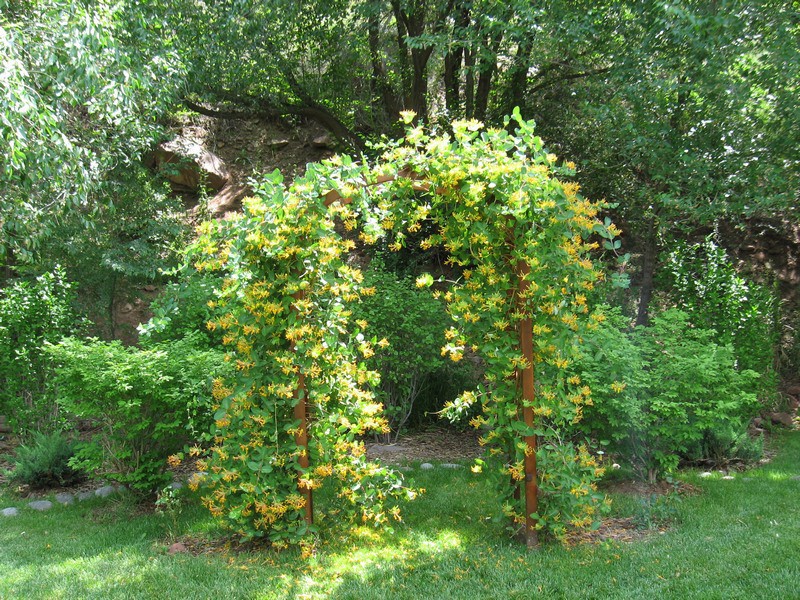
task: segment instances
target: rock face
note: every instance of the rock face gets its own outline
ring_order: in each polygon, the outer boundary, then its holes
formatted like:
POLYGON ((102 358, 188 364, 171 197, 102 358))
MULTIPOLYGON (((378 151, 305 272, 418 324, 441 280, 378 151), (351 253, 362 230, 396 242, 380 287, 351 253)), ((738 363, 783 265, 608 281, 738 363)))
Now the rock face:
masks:
POLYGON ((149 165, 163 172, 176 191, 188 191, 195 192, 199 191, 204 187, 216 191, 221 190, 228 182, 230 178, 230 173, 221 159, 195 142, 178 136, 173 140, 160 144, 148 161, 149 165))

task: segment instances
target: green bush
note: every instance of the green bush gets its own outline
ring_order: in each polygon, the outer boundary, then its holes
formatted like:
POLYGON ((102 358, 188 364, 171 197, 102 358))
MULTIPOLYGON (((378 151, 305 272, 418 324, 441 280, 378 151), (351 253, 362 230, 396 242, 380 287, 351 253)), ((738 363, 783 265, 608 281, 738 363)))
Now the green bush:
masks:
POLYGON ((189 335, 194 336, 200 346, 211 348, 222 348, 222 334, 218 331, 211 331, 205 326, 208 322, 218 317, 220 312, 215 307, 214 301, 217 297, 214 291, 222 285, 219 278, 209 274, 200 274, 193 270, 189 271, 184 268, 178 271, 178 281, 167 284, 161 293, 149 306, 153 316, 148 322, 139 326, 140 342, 147 346, 170 340, 179 340, 189 335))
POLYGON ((29 444, 19 446, 16 450, 15 457, 11 460, 13 467, 10 473, 10 480, 15 483, 28 485, 32 488, 37 489, 52 487, 58 485, 65 486, 82 480, 85 476, 69 464, 74 455, 76 445, 65 437, 61 432, 55 432, 48 434, 37 432, 32 435, 32 440, 29 444))
POLYGON ((364 298, 353 308, 353 317, 356 323, 366 324, 365 333, 376 340, 375 355, 368 360, 368 367, 380 373, 381 381, 376 396, 383 403, 391 431, 387 436, 387 441, 395 439, 412 414, 416 400, 424 394, 435 374, 447 365, 441 354, 441 348, 445 343, 444 332, 450 320, 442 304, 433 298, 428 290, 418 290, 412 278, 400 278, 385 267, 382 257, 378 255, 374 258, 365 274, 365 284, 376 289, 376 294, 364 298))
POLYGON ((738 367, 743 370, 752 370, 760 374, 757 391, 762 402, 774 401, 777 394, 776 356, 780 339, 777 295, 768 286, 751 281, 738 274, 727 252, 709 236, 703 242, 694 244, 676 243, 663 258, 665 283, 673 303, 689 315, 690 320, 695 326, 716 331, 716 343, 723 345, 730 344, 738 367))
POLYGON ((164 473, 167 457, 181 450, 186 444, 207 440, 213 420, 213 412, 210 407, 212 378, 227 371, 229 367, 220 351, 197 349, 197 339, 190 337, 183 340, 162 343, 145 350, 124 347, 118 342, 84 341, 68 338, 47 350, 57 364, 55 378, 59 393, 59 404, 68 415, 91 422, 98 430, 91 441, 78 449, 73 464, 88 472, 110 476, 142 493, 151 493, 168 482, 169 476, 164 473))
POLYGON ((54 429, 58 418, 55 400, 48 386, 50 367, 48 358, 43 351, 43 345, 48 342, 55 343, 65 335, 74 334, 83 324, 73 309, 74 295, 73 284, 66 280, 64 269, 57 268, 51 273, 47 273, 30 280, 13 280, 0 290, 0 413, 7 416, 10 424, 16 432, 23 434, 40 429, 54 429))
POLYGON ((596 331, 586 337, 583 355, 576 365, 575 374, 592 389, 593 406, 585 407, 582 426, 629 462, 639 476, 652 480, 676 468, 682 457, 698 457, 704 439, 720 438, 731 431, 741 432, 760 406, 754 391, 758 374, 749 370, 738 370, 731 344, 719 345, 716 331, 693 326, 687 314, 677 309, 668 310, 653 319, 652 326, 629 329, 619 310, 609 309, 606 319, 596 331))

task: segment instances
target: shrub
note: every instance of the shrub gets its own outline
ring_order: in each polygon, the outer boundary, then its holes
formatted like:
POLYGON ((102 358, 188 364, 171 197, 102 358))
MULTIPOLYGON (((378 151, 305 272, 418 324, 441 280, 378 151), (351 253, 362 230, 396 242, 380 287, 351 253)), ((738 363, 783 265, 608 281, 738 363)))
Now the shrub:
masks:
POLYGON ((586 336, 586 346, 582 357, 577 364, 576 372, 592 389, 593 405, 585 408, 583 426, 628 460, 638 475, 651 481, 677 467, 680 460, 701 448, 701 442, 735 428, 740 432, 759 407, 753 388, 759 374, 748 370, 738 370, 731 344, 716 344, 717 333, 713 330, 692 326, 687 313, 671 308, 655 318, 651 327, 640 327, 630 330, 620 312, 612 309, 607 312, 607 319, 599 329, 586 336))
POLYGON ((200 274, 193 270, 189 271, 184 268, 178 271, 178 281, 167 284, 162 292, 150 305, 153 316, 148 322, 139 326, 140 342, 147 346, 170 340, 180 340, 191 334, 200 346, 209 348, 222 346, 220 333, 208 329, 205 324, 219 316, 214 307, 216 296, 214 290, 220 286, 221 282, 218 277, 208 274, 200 274))
POLYGON ((36 432, 33 436, 30 444, 19 446, 16 450, 15 456, 12 460, 13 468, 10 474, 10 480, 16 483, 28 485, 35 489, 51 487, 58 485, 69 485, 83 478, 83 474, 72 467, 70 461, 74 455, 76 445, 65 437, 60 431, 47 434, 36 432))
POLYGON ((367 362, 370 369, 380 373, 380 387, 375 396, 384 404, 384 413, 392 430, 386 434, 387 441, 395 439, 411 415, 415 402, 423 393, 435 372, 445 367, 445 361, 441 356, 441 347, 445 344, 444 332, 450 319, 441 303, 434 299, 429 292, 417 289, 413 280, 400 278, 386 269, 380 256, 375 257, 365 275, 365 284, 379 291, 374 295, 365 297, 352 309, 355 321, 367 326, 369 334, 375 337, 376 352, 367 362))
POLYGON ((168 481, 169 476, 164 473, 167 457, 181 450, 186 443, 206 439, 214 417, 209 407, 211 382, 214 376, 228 371, 223 352, 197 349, 195 339, 190 337, 183 340, 159 344, 145 350, 123 347, 119 342, 83 341, 68 338, 47 350, 57 363, 55 380, 58 386, 60 406, 70 415, 91 421, 99 432, 77 451, 73 464, 89 472, 102 472, 140 492, 149 493, 168 481))
POLYGON ((677 243, 664 258, 665 275, 672 299, 680 309, 687 313, 692 323, 698 327, 715 330, 717 344, 731 345, 737 365, 743 370, 750 369, 762 375, 757 381, 755 390, 763 401, 773 401, 777 394, 776 354, 779 346, 778 307, 776 294, 768 286, 750 281, 738 274, 726 251, 715 243, 710 235, 703 242, 694 244, 677 243))
POLYGON ((43 350, 43 344, 57 342, 62 336, 74 333, 83 325, 73 309, 74 293, 73 286, 67 279, 63 269, 57 268, 51 273, 46 273, 34 279, 13 281, 0 291, 0 414, 5 414, 14 430, 22 434, 39 429, 53 429, 57 420, 56 402, 47 385, 50 373, 49 361, 43 350))

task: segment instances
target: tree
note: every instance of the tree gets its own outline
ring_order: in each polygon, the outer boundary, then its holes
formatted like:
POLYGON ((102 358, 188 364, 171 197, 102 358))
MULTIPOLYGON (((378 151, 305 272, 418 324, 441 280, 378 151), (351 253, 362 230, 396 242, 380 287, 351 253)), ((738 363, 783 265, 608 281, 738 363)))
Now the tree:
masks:
POLYGON ((789 148, 798 146, 798 112, 793 97, 797 91, 800 62, 796 41, 798 30, 790 8, 783 2, 682 2, 620 5, 608 19, 620 44, 607 55, 610 68, 603 74, 562 89, 550 97, 539 99, 543 135, 560 141, 565 152, 581 158, 582 178, 590 194, 619 202, 618 212, 629 233, 637 240, 641 255, 637 323, 647 323, 659 250, 680 227, 688 233, 725 221, 741 226, 746 219, 792 212, 797 208, 798 158, 789 148))
POLYGON ((114 211, 118 185, 126 171, 137 168, 142 154, 162 132, 158 122, 172 105, 182 70, 175 54, 157 40, 161 33, 134 4, 87 3, 68 0, 53 2, 17 2, 6 5, 0 13, 0 51, 3 55, 4 94, 0 100, 0 141, 6 149, 0 159, 0 183, 3 187, 0 208, 0 261, 9 269, 36 261, 47 244, 59 244, 55 231, 65 227, 86 231, 97 225, 95 218, 99 211, 114 211))

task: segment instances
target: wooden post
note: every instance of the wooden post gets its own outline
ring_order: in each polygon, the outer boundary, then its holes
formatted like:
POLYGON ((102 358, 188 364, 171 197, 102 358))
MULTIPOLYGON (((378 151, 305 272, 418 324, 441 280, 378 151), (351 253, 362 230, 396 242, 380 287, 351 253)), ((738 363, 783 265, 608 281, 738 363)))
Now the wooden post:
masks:
MULTIPOLYGON (((304 374, 301 371, 298 375, 298 381, 297 388, 294 395, 297 401, 294 407, 294 419, 300 421, 299 429, 295 436, 295 441, 301 452, 299 459, 300 466, 304 469, 308 469, 309 465, 308 446, 308 433, 307 402, 304 378, 304 374)), ((305 499, 305 522, 310 525, 313 524, 313 494, 312 489, 299 484, 299 490, 305 499)))
MULTIPOLYGON (((294 393, 294 397, 296 401, 293 412, 294 419, 299 421, 298 431, 295 435, 295 441, 301 452, 299 459, 300 466, 307 470, 309 466, 308 439, 308 412, 307 395, 305 385, 305 376, 303 372, 298 371, 297 386, 294 393)), ((305 520, 308 525, 313 525, 313 493, 312 489, 300 484, 297 488, 305 500, 305 520)), ((304 292, 300 291, 294 295, 295 300, 301 300, 304 296, 304 292)), ((292 350, 295 351, 295 346, 292 342, 292 350)), ((293 305, 292 310, 296 310, 293 305)))
MULTIPOLYGON (((537 447, 537 439, 535 435, 527 435, 525 439, 526 447, 524 463, 525 513, 525 538, 528 549, 539 547, 538 532, 536 528, 537 522, 531 515, 538 512, 538 481, 536 451, 537 447)), ((534 415, 532 406, 528 406, 535 400, 535 385, 534 374, 532 322, 529 316, 520 322, 519 329, 520 349, 526 361, 526 366, 520 373, 523 403, 522 414, 525 425, 530 428, 534 426, 534 415)), ((524 278, 531 270, 527 263, 522 262, 518 265, 519 289, 523 293, 529 284, 524 278)))

